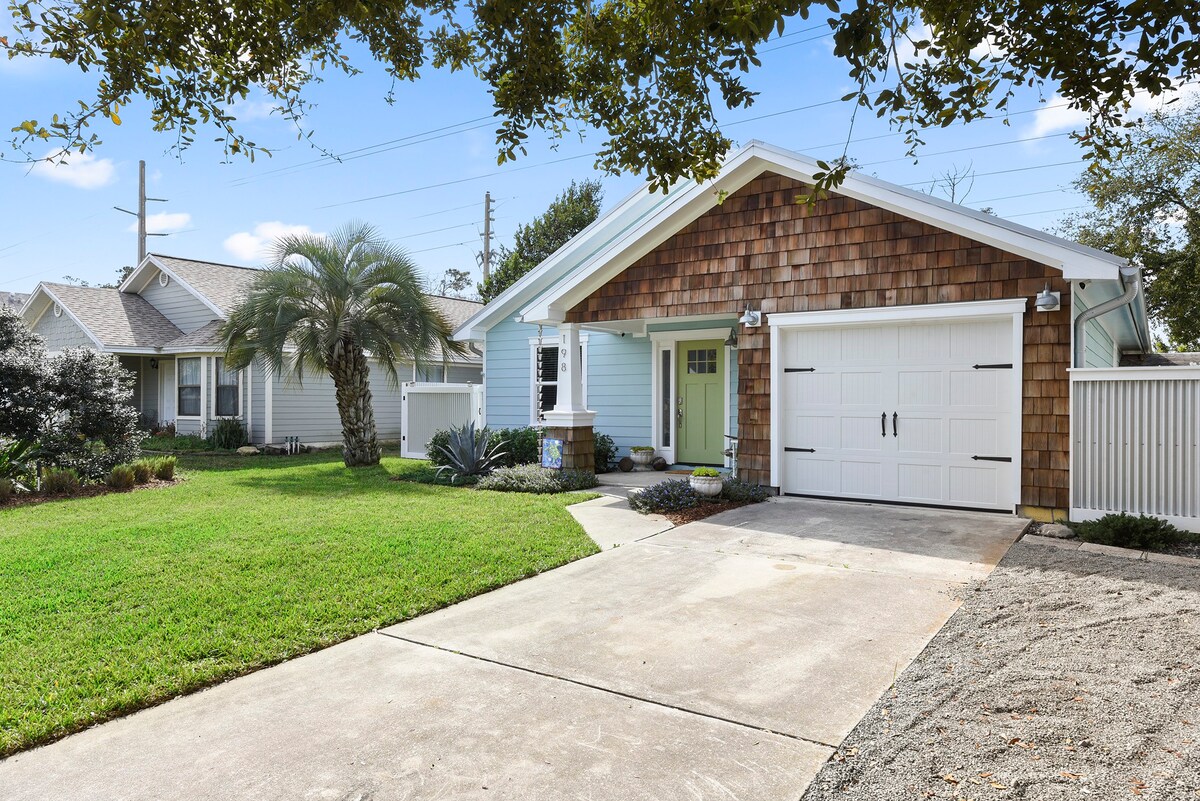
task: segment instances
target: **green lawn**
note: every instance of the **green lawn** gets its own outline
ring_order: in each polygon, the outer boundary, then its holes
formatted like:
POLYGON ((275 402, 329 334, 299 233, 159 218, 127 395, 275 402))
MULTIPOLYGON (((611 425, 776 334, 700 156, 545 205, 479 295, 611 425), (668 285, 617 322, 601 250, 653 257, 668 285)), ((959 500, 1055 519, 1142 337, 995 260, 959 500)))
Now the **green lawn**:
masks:
POLYGON ((183 459, 179 486, 0 510, 0 756, 205 685, 310 651, 445 605, 590 554, 598 550, 564 508, 586 496, 537 496, 493 493, 391 480, 394 475, 427 476, 425 463, 388 458, 380 468, 347 470, 333 453, 283 458, 198 455, 183 459))

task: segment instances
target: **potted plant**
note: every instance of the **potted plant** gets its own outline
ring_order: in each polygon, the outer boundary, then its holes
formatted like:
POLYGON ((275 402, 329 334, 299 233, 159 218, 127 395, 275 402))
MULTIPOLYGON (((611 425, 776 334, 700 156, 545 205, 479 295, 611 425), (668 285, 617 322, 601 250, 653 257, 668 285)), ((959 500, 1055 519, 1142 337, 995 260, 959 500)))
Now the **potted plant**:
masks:
POLYGON ((631 454, 631 458, 637 468, 645 468, 653 460, 654 452, 654 448, 650 446, 633 446, 630 448, 631 454))
POLYGON ((700 467, 693 470, 689 482, 691 487, 697 494, 707 497, 714 497, 720 494, 723 488, 723 479, 716 469, 708 467, 700 467))

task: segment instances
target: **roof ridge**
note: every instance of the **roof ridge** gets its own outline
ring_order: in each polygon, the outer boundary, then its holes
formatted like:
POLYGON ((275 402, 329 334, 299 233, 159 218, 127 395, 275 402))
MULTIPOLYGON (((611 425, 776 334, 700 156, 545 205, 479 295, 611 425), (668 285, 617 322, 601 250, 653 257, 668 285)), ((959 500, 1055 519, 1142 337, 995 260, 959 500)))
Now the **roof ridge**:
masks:
POLYGON ((216 266, 228 267, 234 269, 262 272, 262 268, 256 267, 251 267, 223 262, 214 261, 207 259, 201 259, 155 252, 151 252, 146 255, 162 258, 172 259, 216 266))

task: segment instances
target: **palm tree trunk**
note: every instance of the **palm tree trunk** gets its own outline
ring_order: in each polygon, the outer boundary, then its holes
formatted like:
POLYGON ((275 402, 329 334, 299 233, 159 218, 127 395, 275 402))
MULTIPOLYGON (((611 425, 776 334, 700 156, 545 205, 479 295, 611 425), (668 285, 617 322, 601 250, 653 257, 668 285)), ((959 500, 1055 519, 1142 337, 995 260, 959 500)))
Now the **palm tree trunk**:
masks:
POLYGON ((369 367, 366 357, 361 348, 355 345, 349 345, 338 349, 329 362, 329 370, 335 386, 336 401, 342 426, 343 440, 343 459, 347 467, 366 466, 378 464, 381 456, 372 404, 372 396, 369 383, 369 367))

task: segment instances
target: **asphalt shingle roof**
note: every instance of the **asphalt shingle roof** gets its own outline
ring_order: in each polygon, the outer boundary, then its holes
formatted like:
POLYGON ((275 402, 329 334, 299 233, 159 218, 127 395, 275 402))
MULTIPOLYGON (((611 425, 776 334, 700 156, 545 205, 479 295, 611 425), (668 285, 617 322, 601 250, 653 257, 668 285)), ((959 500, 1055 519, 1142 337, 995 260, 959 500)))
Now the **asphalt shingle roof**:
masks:
POLYGON ((223 347, 223 344, 218 334, 222 321, 214 320, 191 332, 164 344, 168 348, 180 348, 223 347))
POLYGON ((182 332, 151 304, 139 295, 123 293, 114 288, 84 287, 66 284, 42 282, 49 293, 107 347, 157 347, 181 336, 182 332))
POLYGON ((156 254, 151 255, 187 284, 206 297, 227 316, 248 291, 253 281, 260 271, 256 269, 210 262, 200 261, 156 254))

